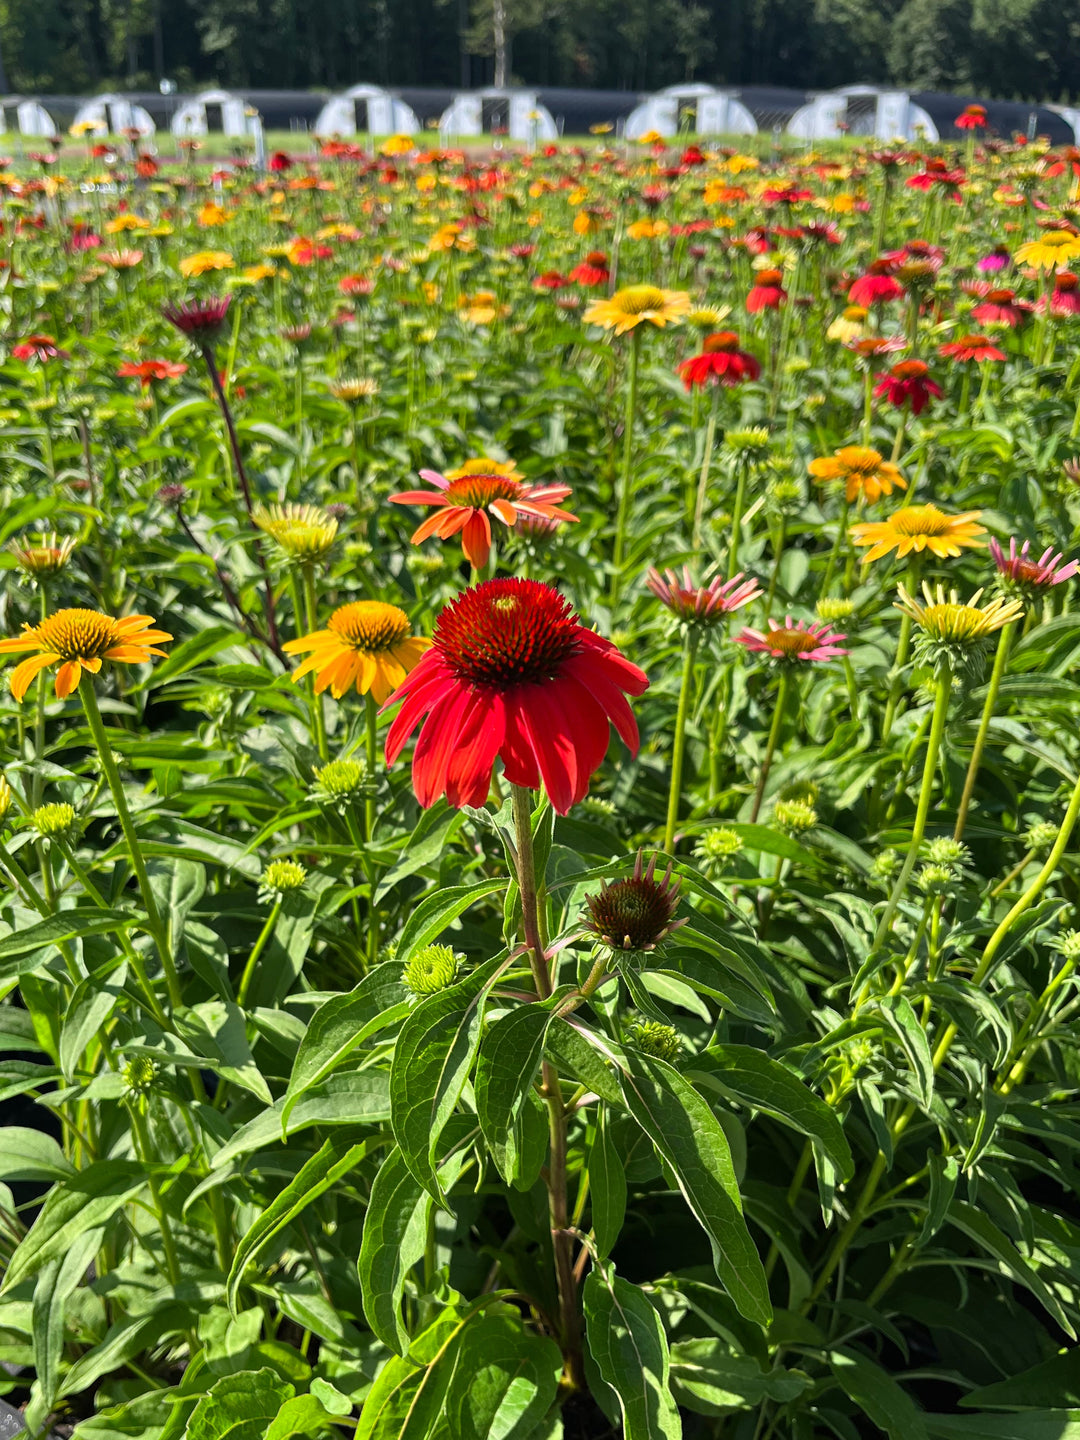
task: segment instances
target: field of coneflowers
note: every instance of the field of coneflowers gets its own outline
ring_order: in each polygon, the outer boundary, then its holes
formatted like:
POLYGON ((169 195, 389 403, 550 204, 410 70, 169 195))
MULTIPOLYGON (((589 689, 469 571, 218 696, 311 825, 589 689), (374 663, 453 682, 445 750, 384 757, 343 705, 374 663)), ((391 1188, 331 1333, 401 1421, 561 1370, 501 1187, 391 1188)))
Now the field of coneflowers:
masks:
POLYGON ((0 1391, 34 1437, 220 1440, 603 1440, 1075 1440, 1080 1434, 1080 871, 1074 834, 1080 807, 1080 348, 1080 153, 987 138, 973 113, 964 145, 756 155, 686 142, 433 151, 406 140, 271 159, 268 173, 81 144, 0 174, 0 662, 0 1391))

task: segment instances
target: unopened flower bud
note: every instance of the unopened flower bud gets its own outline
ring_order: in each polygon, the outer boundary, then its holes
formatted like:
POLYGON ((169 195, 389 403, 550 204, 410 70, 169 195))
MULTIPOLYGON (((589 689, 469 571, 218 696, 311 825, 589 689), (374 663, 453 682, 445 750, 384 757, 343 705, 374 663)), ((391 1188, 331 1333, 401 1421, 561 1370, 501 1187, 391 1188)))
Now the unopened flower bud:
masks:
POLYGON ((307 879, 307 871, 305 867, 296 862, 288 860, 277 860, 269 863, 262 873, 258 895, 261 901, 279 901, 289 893, 302 887, 307 879))
POLYGON ((656 1021, 646 1020, 632 1023, 629 1033, 630 1042, 643 1054, 672 1063, 677 1057, 681 1043, 678 1034, 674 1028, 656 1021))
POLYGON ((456 977, 459 958, 448 945, 431 944, 417 951, 405 964, 402 977, 403 985, 417 998, 432 995, 446 989, 453 984, 456 977))

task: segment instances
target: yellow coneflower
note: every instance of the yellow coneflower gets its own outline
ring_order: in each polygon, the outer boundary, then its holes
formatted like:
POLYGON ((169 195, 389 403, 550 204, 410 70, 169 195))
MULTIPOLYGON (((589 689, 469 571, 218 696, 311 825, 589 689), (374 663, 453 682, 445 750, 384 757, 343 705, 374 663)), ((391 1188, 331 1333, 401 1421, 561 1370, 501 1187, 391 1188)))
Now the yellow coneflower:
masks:
POLYGON ((235 261, 230 253, 222 251, 203 251, 184 258, 178 263, 181 274, 187 278, 196 277, 208 273, 233 268, 235 261))
POLYGON ((927 550, 939 558, 960 556, 962 549, 984 544, 977 537, 985 533, 985 527, 974 523, 982 513, 978 510, 949 516, 933 504, 903 507, 882 522, 864 522, 851 527, 851 535, 857 545, 872 547, 864 557, 864 565, 895 550, 899 559, 914 551, 918 553, 927 550))
POLYGON ((380 153, 387 157, 393 157, 407 155, 417 148, 416 143, 412 136, 404 134, 394 134, 384 141, 380 147, 380 153))
POLYGON ((731 305, 702 306, 689 310, 684 317, 687 324, 707 334, 717 331, 731 312, 731 305))
POLYGON ((922 587, 925 604, 914 598, 901 583, 898 587, 899 600, 894 603, 896 608, 911 619, 930 639, 952 645, 962 646, 982 641, 1023 614, 1023 604, 1018 600, 998 596, 985 605, 978 605, 984 590, 977 590, 968 602, 961 602, 955 588, 946 595, 943 585, 938 584, 935 591, 925 582, 922 587))
POLYGON ((480 326, 488 326, 498 319, 503 318, 511 313, 511 308, 508 304, 500 303, 495 293, 490 291, 478 291, 472 297, 462 296, 460 303, 460 317, 467 322, 480 326))
POLYGON ((338 530, 338 521, 326 511, 317 505, 290 503, 257 508, 253 517, 255 525, 271 538, 286 560, 299 563, 310 563, 324 557, 333 546, 338 530))
POLYGON ((9 677, 10 690, 17 701, 21 701, 38 671, 59 664, 55 680, 55 692, 58 698, 65 699, 79 687, 83 669, 98 674, 103 660, 135 664, 146 663, 151 655, 165 655, 154 642, 172 640, 171 634, 152 628, 158 623, 149 615, 134 615, 119 619, 95 611, 83 609, 63 609, 44 619, 35 626, 26 625, 21 636, 0 641, 0 655, 31 651, 37 652, 19 664, 9 677))
POLYGON ((334 397, 350 405, 356 405, 365 399, 374 398, 379 392, 378 382, 372 378, 362 377, 346 378, 331 381, 330 390, 334 397))
POLYGON ((869 502, 875 502, 882 494, 891 495, 893 488, 906 489, 907 483, 897 466, 883 459, 881 453, 871 447, 854 445, 842 447, 831 456, 816 458, 808 465, 809 473, 819 481, 843 480, 845 484, 845 498, 850 503, 861 497, 869 502))
POLYGON ((294 683, 310 672, 315 672, 315 691, 318 695, 328 688, 338 700, 354 685, 359 694, 371 694, 376 703, 381 705, 419 661, 432 642, 412 635, 411 624, 406 614, 396 606, 378 601, 355 601, 340 607, 331 614, 327 628, 286 643, 283 648, 289 654, 310 653, 293 675, 294 683))
POLYGON ((1030 265, 1037 269, 1064 269, 1080 252, 1080 237, 1068 231, 1051 230, 1020 246, 1017 250, 1014 258, 1016 263, 1030 265))
POLYGON ((597 325, 621 335, 646 322, 659 328, 683 318, 690 309, 690 297, 686 292, 665 290, 651 285, 632 285, 618 290, 610 298, 594 301, 583 315, 584 323, 597 325))
POLYGON ((35 578, 55 573, 65 568, 75 548, 76 541, 72 536, 59 540, 54 533, 37 545, 27 545, 16 540, 11 542, 9 547, 20 569, 27 575, 35 578))
POLYGON ((866 332, 866 323, 869 311, 863 306, 852 305, 845 308, 831 323, 826 332, 827 338, 846 344, 863 336, 866 332))

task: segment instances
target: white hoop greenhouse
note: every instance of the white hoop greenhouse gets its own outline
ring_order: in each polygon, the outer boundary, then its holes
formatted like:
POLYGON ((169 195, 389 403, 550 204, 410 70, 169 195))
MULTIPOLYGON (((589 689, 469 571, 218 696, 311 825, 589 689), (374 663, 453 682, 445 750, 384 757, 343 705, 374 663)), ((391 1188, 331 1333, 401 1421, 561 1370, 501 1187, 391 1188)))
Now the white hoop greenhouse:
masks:
POLYGON ((441 131, 452 136, 506 135, 510 139, 529 142, 554 140, 558 138, 558 129, 550 111, 538 101, 537 91, 502 89, 491 87, 482 90, 457 93, 438 123, 441 131))
POLYGON ((258 115, 239 95, 223 90, 208 90, 187 100, 178 108, 171 124, 172 133, 179 138, 198 138, 211 134, 222 134, 228 137, 240 137, 254 134, 258 127, 258 115))
POLYGON ((755 134, 758 127, 751 112, 732 94, 705 84, 685 84, 672 86, 645 99, 626 118, 625 135, 628 140, 637 140, 651 131, 669 139, 681 132, 698 135, 736 134, 743 135, 755 134))
POLYGON ((815 96, 792 116, 787 126, 787 133, 805 140, 835 139, 846 133, 885 140, 896 139, 931 142, 939 140, 938 130, 930 115, 905 91, 885 90, 867 86, 853 86, 815 96))
POLYGON ((137 131, 142 138, 152 137, 156 132, 156 124, 146 109, 123 95, 110 93, 98 96, 85 102, 76 112, 74 125, 94 123, 106 133, 117 135, 130 130, 137 131))
POLYGON ((46 138, 58 134, 58 125, 42 103, 35 99, 18 96, 7 96, 0 99, 0 133, 14 133, 30 138, 46 138))
POLYGON ((412 108, 386 90, 373 85, 359 84, 338 95, 332 96, 323 107, 313 127, 314 134, 321 137, 341 136, 368 133, 373 135, 414 134, 420 130, 420 124, 412 108))

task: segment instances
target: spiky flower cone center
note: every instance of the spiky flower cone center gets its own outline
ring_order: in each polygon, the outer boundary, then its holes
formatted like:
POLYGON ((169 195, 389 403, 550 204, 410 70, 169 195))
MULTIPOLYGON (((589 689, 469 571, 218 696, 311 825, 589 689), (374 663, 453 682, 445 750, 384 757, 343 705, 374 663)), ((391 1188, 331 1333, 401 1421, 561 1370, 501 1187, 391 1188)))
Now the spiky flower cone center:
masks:
POLYGON ((932 505, 907 507, 900 510, 890 518, 890 524, 895 531, 904 536, 941 536, 949 533, 953 523, 951 518, 932 505))
POLYGON ((612 303, 628 315, 638 315, 663 308, 664 302, 664 292, 657 287, 646 285, 636 285, 623 288, 612 299, 612 303))
POLYGON ((643 876, 613 882, 597 895, 587 897, 594 929, 599 936, 616 948, 631 950, 647 950, 656 945, 667 934, 677 903, 677 894, 663 883, 643 876))
POLYGON ((32 630, 42 649, 58 655, 65 661, 98 659, 121 641, 117 622, 111 617, 87 609, 65 609, 44 619, 32 630))
POLYGON ((339 607, 328 620, 328 628, 352 649, 376 654, 390 650, 411 635, 411 625, 409 619, 398 607, 378 601, 357 601, 339 607))
POLYGON ((580 625, 568 601, 550 587, 537 581, 507 579, 488 581, 464 592, 446 607, 436 623, 434 640, 457 677, 472 683, 499 686, 541 682, 555 677, 564 663, 581 649, 580 625))
POLYGON ((471 474, 451 481, 445 493, 449 502, 454 505, 482 509, 497 500, 512 500, 519 498, 522 488, 518 482, 506 476, 497 474, 471 474))
POLYGON ((792 657, 815 650, 820 643, 820 635, 811 632, 794 629, 782 628, 769 632, 768 639, 770 648, 792 657))

